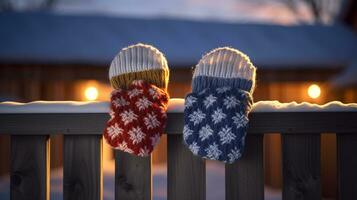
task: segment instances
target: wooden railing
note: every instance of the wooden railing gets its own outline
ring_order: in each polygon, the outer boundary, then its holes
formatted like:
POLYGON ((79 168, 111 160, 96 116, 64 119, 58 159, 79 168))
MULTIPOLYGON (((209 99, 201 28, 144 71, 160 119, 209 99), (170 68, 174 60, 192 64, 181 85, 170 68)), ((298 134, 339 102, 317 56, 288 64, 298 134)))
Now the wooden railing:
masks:
MULTIPOLYGON (((250 124, 245 153, 242 159, 231 165, 226 165, 226 199, 253 200, 264 200, 263 145, 263 138, 265 133, 281 133, 282 139, 282 153, 283 199, 321 199, 320 156, 320 135, 326 133, 336 133, 337 138, 338 176, 338 191, 339 199, 357 199, 357 110, 342 111, 338 110, 328 111, 305 111, 301 112, 281 110, 260 112, 253 111, 250 115, 250 124)), ((32 110, 21 109, 25 105, 14 105, 9 108, 5 105, 0 105, 0 134, 11 134, 11 152, 10 193, 11 199, 49 199, 49 134, 64 134, 63 167, 63 187, 64 199, 102 199, 103 195, 102 170, 102 132, 108 117, 106 109, 94 111, 96 104, 91 110, 71 109, 79 106, 73 105, 36 111, 41 105, 32 106, 32 110)), ((166 131, 168 139, 168 200, 205 200, 205 160, 192 155, 182 143, 183 115, 182 107, 177 110, 169 111, 166 131)), ((146 199, 152 199, 152 186, 151 159, 135 157, 116 150, 115 155, 116 164, 115 171, 115 199, 146 199)), ((90 103, 86 107, 93 107, 90 103)))

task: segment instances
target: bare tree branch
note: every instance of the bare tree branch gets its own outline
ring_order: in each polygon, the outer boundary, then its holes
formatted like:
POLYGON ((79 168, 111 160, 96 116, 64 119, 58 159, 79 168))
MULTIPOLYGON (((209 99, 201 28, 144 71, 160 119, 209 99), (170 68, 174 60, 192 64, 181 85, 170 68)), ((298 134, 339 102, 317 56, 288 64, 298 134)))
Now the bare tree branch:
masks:
POLYGON ((285 3, 287 7, 295 13, 298 14, 297 2, 304 2, 308 7, 316 22, 324 22, 326 16, 332 19, 334 18, 340 5, 342 0, 280 0, 284 3, 285 3))

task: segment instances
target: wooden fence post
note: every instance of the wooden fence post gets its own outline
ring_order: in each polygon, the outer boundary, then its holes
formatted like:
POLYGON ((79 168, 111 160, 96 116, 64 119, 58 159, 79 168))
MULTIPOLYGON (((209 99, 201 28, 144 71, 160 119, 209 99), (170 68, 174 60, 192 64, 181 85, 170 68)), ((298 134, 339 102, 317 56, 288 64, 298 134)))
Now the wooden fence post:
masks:
POLYGON ((63 170, 63 188, 64 200, 75 200, 79 199, 92 200, 101 200, 103 195, 102 168, 102 135, 64 135, 63 162, 64 163, 63 170))
POLYGON ((182 135, 170 135, 169 133, 168 138, 168 199, 171 200, 205 200, 206 194, 205 195, 206 184, 205 163, 204 159, 193 155, 191 151, 186 147, 184 146, 183 142, 182 135))
POLYGON ((243 199, 256 200, 264 200, 264 182, 263 159, 263 135, 254 135, 248 133, 246 141, 245 151, 242 158, 238 161, 232 164, 226 164, 226 200, 239 200, 243 199))
POLYGON ((320 166, 320 134, 282 134, 282 159, 283 167, 282 165, 283 173, 283 199, 292 200, 297 199, 314 200, 321 199, 321 189, 320 166))
POLYGON ((115 172, 115 200, 152 200, 152 186, 151 163, 151 156, 145 158, 136 156, 117 150, 115 152, 115 165, 116 163, 115 172))
POLYGON ((20 135, 16 136, 11 136, 11 158, 10 181, 10 198, 13 200, 49 200, 49 181, 50 177, 49 170, 49 137, 45 135, 40 136, 28 135, 20 135))
POLYGON ((337 142, 338 176, 338 188, 339 200, 344 200, 357 199, 357 155, 356 157, 357 149, 357 134, 337 134, 337 142))

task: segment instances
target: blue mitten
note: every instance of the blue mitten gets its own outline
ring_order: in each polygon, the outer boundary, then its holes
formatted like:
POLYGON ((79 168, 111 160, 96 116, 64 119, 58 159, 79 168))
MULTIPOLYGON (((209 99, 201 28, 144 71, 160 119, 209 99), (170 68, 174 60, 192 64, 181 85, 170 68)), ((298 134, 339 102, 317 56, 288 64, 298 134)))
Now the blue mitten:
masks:
POLYGON ((204 56, 196 67, 194 74, 192 86, 192 93, 186 95, 184 116, 185 120, 185 124, 183 132, 184 136, 184 142, 191 151, 196 155, 209 159, 222 161, 228 163, 232 163, 240 158, 243 152, 248 124, 248 116, 253 102, 252 96, 255 80, 255 68, 251 63, 246 55, 234 49, 225 47, 216 49, 204 56))

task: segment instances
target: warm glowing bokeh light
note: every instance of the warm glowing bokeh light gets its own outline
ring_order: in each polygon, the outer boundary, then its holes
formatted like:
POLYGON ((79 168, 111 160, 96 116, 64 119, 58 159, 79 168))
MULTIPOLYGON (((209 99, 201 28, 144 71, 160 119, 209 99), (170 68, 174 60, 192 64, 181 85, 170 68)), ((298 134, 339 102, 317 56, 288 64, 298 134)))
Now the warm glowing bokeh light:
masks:
POLYGON ((87 100, 92 101, 96 100, 98 97, 98 91, 96 87, 88 87, 85 89, 85 93, 84 93, 87 100))
POLYGON ((320 87, 316 84, 313 84, 309 86, 308 90, 308 94, 311 98, 315 99, 319 97, 321 93, 321 91, 320 87))

